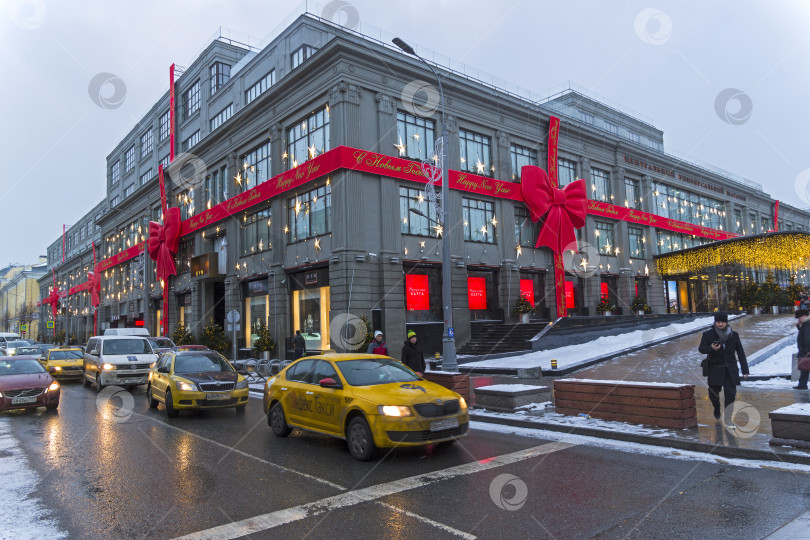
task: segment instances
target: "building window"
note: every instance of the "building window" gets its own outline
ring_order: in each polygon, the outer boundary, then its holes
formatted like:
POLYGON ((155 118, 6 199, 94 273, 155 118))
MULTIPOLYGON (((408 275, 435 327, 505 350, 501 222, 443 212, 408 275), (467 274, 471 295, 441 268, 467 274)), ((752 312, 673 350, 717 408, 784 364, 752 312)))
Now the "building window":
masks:
POLYGON ((434 205, 430 204, 424 192, 417 189, 404 187, 400 187, 400 209, 401 233, 422 236, 438 236, 438 222, 436 210, 434 205))
POLYGON ((170 133, 170 111, 166 111, 159 119, 159 140, 163 141, 169 137, 170 133))
POLYGON ((123 194, 124 198, 128 197, 134 192, 135 186, 134 184, 131 184, 125 188, 123 194))
POLYGON ((494 206, 492 202, 466 198, 462 198, 464 234, 464 239, 469 241, 489 243, 495 243, 495 226, 497 222, 494 212, 494 206))
POLYGON ((231 117, 233 112, 233 103, 231 103, 210 120, 210 131, 214 131, 216 129, 231 117))
POLYGON ((320 49, 312 47, 308 45, 303 45, 291 54, 291 63, 292 69, 296 68, 306 60, 316 53, 320 49))
POLYGON ((120 197, 119 195, 115 195, 110 201, 110 207, 114 207, 118 205, 120 201, 120 197))
POLYGON ((270 233, 271 221, 271 210, 270 208, 250 214, 243 215, 241 226, 241 257, 247 256, 257 253, 267 251, 271 249, 270 233))
POLYGON ((761 217, 760 220, 761 225, 760 232, 764 233, 769 231, 772 225, 772 222, 766 217, 761 217))
POLYGON ((593 168, 591 170, 591 199, 610 203, 613 198, 610 188, 610 172, 599 169, 593 168))
POLYGON ((594 115, 583 111, 580 111, 580 115, 581 121, 587 124, 592 125, 594 124, 594 115))
POLYGON ((516 246, 534 247, 539 235, 539 229, 542 223, 542 220, 535 223, 532 222, 529 210, 523 206, 516 205, 514 208, 515 214, 515 240, 516 246))
POLYGON ((125 173, 127 173, 133 169, 135 161, 135 146, 133 145, 126 151, 125 156, 125 173))
POLYGON ((639 181, 628 178, 624 178, 625 188, 625 201, 624 203, 627 208, 639 209, 640 207, 641 199, 639 195, 639 181))
POLYGON ((510 150, 511 163, 512 173, 511 177, 513 182, 519 182, 521 177, 521 170, 523 166, 530 165, 537 166, 538 163, 536 150, 516 145, 511 145, 510 150))
POLYGON ((460 154, 460 170, 484 176, 491 176, 495 169, 491 164, 491 145, 489 137, 476 133, 463 130, 459 130, 460 154))
POLYGON ((111 185, 114 185, 118 183, 120 179, 120 161, 116 161, 111 168, 111 185))
POLYGON ((325 107, 310 115, 292 127, 288 129, 288 154, 287 158, 291 168, 307 161, 329 150, 329 107, 325 107))
POLYGON ((576 162, 562 158, 558 160, 558 183, 560 188, 565 186, 576 180, 576 162))
POLYGON ((644 259, 646 257, 645 248, 644 232, 642 228, 634 227, 628 227, 629 239, 629 251, 628 255, 632 258, 644 259))
POLYGON ((181 152, 186 152, 195 146, 200 140, 200 131, 198 130, 192 134, 192 135, 182 142, 181 147, 181 152))
POLYGON ((181 213, 181 219, 185 220, 194 215, 195 209, 193 194, 193 189, 190 188, 176 194, 176 199, 175 206, 180 207, 181 213))
POLYGON ((609 255, 613 254, 616 247, 614 240, 614 228, 613 224, 604 222, 596 221, 595 224, 595 237, 598 253, 601 254, 609 255))
POLYGON ((605 127, 606 129, 609 133, 617 135, 618 133, 618 125, 606 121, 605 123, 605 127))
POLYGON ((182 274, 190 271, 190 262, 194 255, 195 251, 195 238, 193 234, 180 239, 177 253, 175 257, 175 262, 178 274, 182 274))
POLYGON ((152 152, 153 148, 153 134, 152 129, 150 129, 142 134, 140 138, 141 152, 141 158, 142 158, 152 152))
POLYGON ((159 165, 166 169, 170 163, 170 155, 168 154, 162 158, 159 163, 159 165))
POLYGON ((628 131, 628 137, 631 141, 635 143, 639 143, 640 141, 640 135, 631 131, 628 131))
POLYGON ((331 184, 324 186, 305 193, 292 199, 288 199, 288 242, 290 243, 329 233, 331 229, 331 184))
POLYGON ((229 80, 231 67, 230 65, 220 62, 215 62, 210 68, 210 94, 213 95, 229 80))
POLYGON ((152 178, 153 174, 153 169, 151 168, 144 173, 140 176, 140 185, 144 185, 146 183, 152 178))
POLYGON ((735 208, 734 213, 734 218, 735 222, 734 227, 734 231, 739 234, 744 234, 744 225, 741 210, 735 208))
POLYGON ((183 103, 184 119, 188 119, 193 114, 199 110, 200 106, 200 81, 198 78, 183 95, 182 100, 183 103))
POLYGON ((399 156, 414 159, 424 160, 433 159, 434 153, 435 124, 433 120, 419 117, 401 111, 397 111, 397 127, 398 143, 396 146, 399 152, 399 156))
POLYGON ((405 322, 435 322, 442 321, 442 308, 441 269, 433 266, 423 265, 406 265, 402 266, 405 274, 404 284, 405 288, 405 322))
POLYGON ((246 104, 251 102, 273 85, 276 81, 275 70, 271 70, 269 73, 248 89, 245 93, 245 100, 246 104))
POLYGON ((271 176, 271 157, 270 153, 271 142, 266 142, 240 157, 241 166, 236 176, 237 189, 240 193, 268 180, 271 176))
POLYGON ((227 167, 223 167, 222 169, 213 171, 205 180, 204 187, 204 200, 208 209, 222 202, 227 199, 227 167))

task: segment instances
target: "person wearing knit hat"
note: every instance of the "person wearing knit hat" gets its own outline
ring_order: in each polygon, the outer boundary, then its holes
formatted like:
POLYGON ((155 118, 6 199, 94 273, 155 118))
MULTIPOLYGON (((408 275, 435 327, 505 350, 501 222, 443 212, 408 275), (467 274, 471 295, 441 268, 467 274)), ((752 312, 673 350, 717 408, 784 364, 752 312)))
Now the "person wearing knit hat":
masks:
MULTIPOLYGON (((807 321, 810 314, 807 309, 800 309, 795 312, 795 316, 797 320, 797 327, 799 331, 797 338, 798 354, 798 358, 801 359, 810 356, 810 325, 807 321)), ((810 378, 810 370, 806 370, 800 369, 800 375, 798 385, 793 389, 804 390, 808 390, 808 378, 810 378)))
POLYGON ((387 346, 383 338, 383 333, 379 330, 374 332, 374 337, 370 343, 368 347, 367 353, 370 354, 389 355, 388 351, 387 346))
MULTIPOLYGON (((721 415, 719 395, 722 389, 724 395, 725 412, 730 415, 733 408, 728 408, 736 400, 736 386, 740 385, 740 366, 745 379, 749 374, 748 363, 738 333, 732 330, 728 323, 728 315, 724 313, 716 313, 714 317, 714 324, 710 329, 703 333, 699 347, 699 352, 707 355, 707 383, 709 390, 709 398, 713 406, 715 419, 720 419, 721 415)), ((726 424, 731 425, 730 417, 726 424)))
POLYGON ((416 333, 412 330, 407 331, 407 339, 403 346, 400 359, 401 362, 406 365, 414 371, 420 373, 424 373, 425 367, 424 355, 420 346, 417 342, 417 338, 416 333))

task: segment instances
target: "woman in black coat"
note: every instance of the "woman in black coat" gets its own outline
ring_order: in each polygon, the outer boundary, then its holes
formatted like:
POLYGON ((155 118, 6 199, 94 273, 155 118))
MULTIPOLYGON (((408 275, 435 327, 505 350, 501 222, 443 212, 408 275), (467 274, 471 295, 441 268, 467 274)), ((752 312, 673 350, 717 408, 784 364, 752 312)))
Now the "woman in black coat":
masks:
POLYGON ((416 372, 424 373, 425 367, 424 355, 421 348, 417 343, 416 333, 412 330, 407 333, 408 338, 404 344, 401 353, 401 362, 416 372))
MULTIPOLYGON (((807 322, 810 314, 807 309, 800 309, 796 311, 795 316, 798 319, 797 324, 799 331, 797 338, 798 354, 798 358, 802 358, 810 355, 810 323, 807 322)), ((810 371, 806 370, 800 370, 800 377, 797 385, 794 389, 799 389, 808 390, 808 379, 810 375, 810 371)))
POLYGON ((707 331, 703 333, 699 348, 700 352, 707 355, 708 361, 708 374, 707 383, 709 390, 709 397, 714 409, 714 417, 718 420, 721 416, 719 394, 722 388, 724 394, 724 404, 726 408, 736 400, 736 388, 740 383, 739 370, 741 366, 744 377, 748 378, 749 372, 747 360, 738 333, 732 330, 728 324, 728 315, 719 313, 715 317, 715 324, 707 331))

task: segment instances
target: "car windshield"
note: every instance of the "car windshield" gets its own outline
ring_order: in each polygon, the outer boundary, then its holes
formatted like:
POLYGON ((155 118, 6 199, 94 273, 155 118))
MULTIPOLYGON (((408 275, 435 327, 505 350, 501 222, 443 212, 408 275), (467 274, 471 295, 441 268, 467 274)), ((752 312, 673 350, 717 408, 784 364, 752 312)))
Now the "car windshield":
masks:
POLYGON ((0 376, 9 375, 31 374, 42 373, 46 371, 37 360, 31 359, 22 359, 18 360, 0 360, 0 376))
POLYGON ((17 355, 35 355, 39 356, 41 353, 41 349, 34 347, 18 347, 16 350, 17 355))
POLYGON ((43 350, 52 349, 52 348, 56 348, 56 345, 50 344, 39 344, 38 347, 43 350))
POLYGON ((103 354, 108 355, 145 354, 149 354, 153 353, 148 341, 142 338, 133 338, 131 339, 119 339, 105 340, 103 343, 103 354))
POLYGON ((7 348, 28 347, 30 346, 30 344, 24 341, 19 340, 21 341, 12 341, 8 342, 6 346, 7 348))
POLYGON ((229 372, 234 371, 231 365, 223 358, 215 354, 196 354, 192 355, 179 355, 175 358, 174 367, 174 373, 193 373, 216 372, 229 372))
POLYGON ((163 338, 164 339, 158 338, 153 338, 149 340, 153 347, 154 348, 172 348, 174 345, 171 340, 163 338))
POLYGON ((411 382, 421 380, 410 369, 396 360, 376 359, 360 359, 336 362, 338 367, 350 386, 364 386, 402 382, 411 382))
POLYGON ((78 351, 55 351, 50 353, 49 360, 68 360, 79 359, 83 358, 82 352, 78 351))

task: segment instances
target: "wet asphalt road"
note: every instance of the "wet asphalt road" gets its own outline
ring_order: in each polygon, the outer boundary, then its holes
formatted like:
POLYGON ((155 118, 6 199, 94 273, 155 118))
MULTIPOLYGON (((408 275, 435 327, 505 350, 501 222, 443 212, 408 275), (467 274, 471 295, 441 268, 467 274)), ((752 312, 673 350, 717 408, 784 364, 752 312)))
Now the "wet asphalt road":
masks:
POLYGON ((343 441, 297 431, 284 440, 273 436, 261 411, 261 399, 251 399, 246 414, 237 416, 233 410, 182 413, 178 419, 168 420, 163 409, 148 410, 143 389, 100 400, 93 389, 66 383, 58 414, 40 413, 9 414, 12 431, 40 480, 36 495, 71 538, 172 538, 214 528, 223 538, 257 529, 249 538, 659 538, 720 537, 763 538, 810 509, 810 474, 685 460, 555 442, 551 433, 547 439, 473 429, 466 439, 452 447, 396 450, 369 464, 352 460, 343 441))

